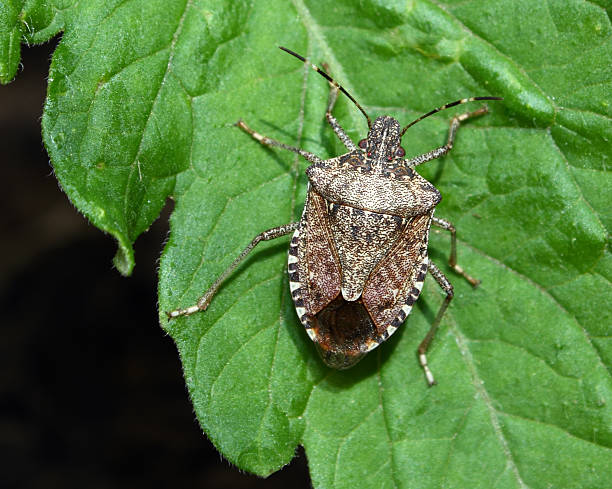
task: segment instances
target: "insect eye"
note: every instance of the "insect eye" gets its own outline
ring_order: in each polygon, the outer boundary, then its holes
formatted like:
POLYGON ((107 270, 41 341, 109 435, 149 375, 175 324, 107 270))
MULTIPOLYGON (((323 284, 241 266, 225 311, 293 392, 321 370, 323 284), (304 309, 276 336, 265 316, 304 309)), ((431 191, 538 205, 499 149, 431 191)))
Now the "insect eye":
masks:
POLYGON ((400 146, 396 152, 396 156, 400 158, 401 158, 405 156, 405 150, 401 147, 400 146))
POLYGON ((366 149, 367 147, 367 139, 363 139, 359 141, 358 146, 362 149, 366 149))
POLYGON ((393 160, 393 156, 390 155, 387 157, 388 161, 392 161, 393 160))

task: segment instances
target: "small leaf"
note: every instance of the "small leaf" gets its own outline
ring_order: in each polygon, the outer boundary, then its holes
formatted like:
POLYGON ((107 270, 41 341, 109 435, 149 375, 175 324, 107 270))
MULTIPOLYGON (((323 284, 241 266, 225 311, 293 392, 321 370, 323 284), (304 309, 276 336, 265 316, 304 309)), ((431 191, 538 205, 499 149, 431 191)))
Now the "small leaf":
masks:
MULTIPOLYGON (((240 117, 261 133, 327 158, 345 151, 324 119, 328 85, 319 75, 275 48, 282 44, 329 68, 330 73, 374 116, 389 114, 406 123, 442 104, 467 96, 502 95, 504 102, 489 102, 490 114, 462 125, 451 155, 418 168, 444 195, 436 215, 454 222, 459 234, 459 262, 483 283, 474 290, 446 266, 450 236, 432 231, 430 255, 455 285, 455 296, 427 357, 440 385, 428 389, 414 352, 434 318, 444 295, 431 278, 402 329, 350 371, 332 371, 323 365, 295 315, 285 271, 288 237, 261 244, 224 284, 206 312, 162 324, 178 345, 189 390, 200 424, 226 458, 244 470, 266 476, 290 461, 298 444, 305 446, 314 487, 481 487, 604 488, 612 476, 612 314, 612 260, 608 246, 612 109, 609 103, 612 59, 610 15, 595 2, 451 1, 441 4, 419 0, 412 2, 227 2, 135 0, 128 2, 12 2, 0 15, 0 81, 9 81, 16 69, 14 35, 38 43, 62 29, 65 33, 52 61, 43 126, 45 142, 62 187, 81 212, 118 240, 117 269, 128 274, 134 265, 132 242, 154 221, 168 196, 175 200, 170 233, 160 264, 160 312, 193 304, 259 231, 299 219, 306 192, 305 161, 285 151, 266 149, 233 125, 240 117)), ((413 126, 402 139, 408 158, 444 144, 452 109, 413 126)), ((355 142, 365 136, 365 118, 342 96, 333 112, 355 142)))

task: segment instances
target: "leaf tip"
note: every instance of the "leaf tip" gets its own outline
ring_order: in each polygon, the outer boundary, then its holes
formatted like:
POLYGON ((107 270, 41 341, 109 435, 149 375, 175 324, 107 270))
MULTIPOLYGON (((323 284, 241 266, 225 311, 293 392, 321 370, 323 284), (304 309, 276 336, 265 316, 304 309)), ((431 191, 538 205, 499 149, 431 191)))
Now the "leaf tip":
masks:
POLYGON ((117 251, 113 259, 113 263, 117 270, 124 276, 128 276, 132 273, 135 263, 134 254, 133 250, 131 246, 127 246, 119 241, 117 251))

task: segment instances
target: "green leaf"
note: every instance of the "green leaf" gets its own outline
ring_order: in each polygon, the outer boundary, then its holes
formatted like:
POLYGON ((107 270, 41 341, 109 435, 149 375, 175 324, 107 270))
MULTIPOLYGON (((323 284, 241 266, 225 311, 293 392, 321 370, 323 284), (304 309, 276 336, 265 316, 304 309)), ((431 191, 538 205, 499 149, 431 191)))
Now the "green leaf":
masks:
MULTIPOLYGON (((455 297, 427 357, 440 385, 428 389, 414 354, 444 296, 429 277, 421 298, 402 329, 353 369, 334 372, 323 365, 295 315, 285 271, 288 237, 260 245, 226 282, 206 312, 162 324, 178 345, 189 390, 200 424, 225 457, 242 469, 266 476, 290 461, 298 444, 305 446, 315 487, 604 488, 612 476, 612 286, 612 260, 609 248, 612 136, 610 96, 612 81, 611 24, 603 2, 451 1, 445 2, 259 2, 134 0, 120 1, 11 2, 1 9, 0 56, 2 81, 12 78, 17 66, 15 36, 38 43, 62 29, 64 35, 52 61, 43 126, 45 143, 62 187, 80 211, 119 242, 116 267, 128 274, 134 265, 132 242, 153 222, 169 195, 176 203, 160 268, 160 312, 193 304, 259 231, 299 219, 306 192, 305 162, 290 153, 264 148, 233 125, 241 117, 259 132, 327 158, 344 151, 324 119, 328 87, 321 77, 275 47, 283 44, 328 69, 373 116, 389 114, 406 123, 439 105, 466 96, 500 95, 505 102, 490 102, 490 114, 462 125, 451 155, 418 168, 444 195, 436 215, 454 222, 459 234, 459 263, 483 283, 474 290, 446 266, 450 236, 432 232, 430 255, 455 285, 455 297)), ((402 141, 409 157, 444 144, 452 109, 411 127, 402 141)), ((348 100, 342 96, 334 113, 355 142, 365 136, 366 121, 348 100)))

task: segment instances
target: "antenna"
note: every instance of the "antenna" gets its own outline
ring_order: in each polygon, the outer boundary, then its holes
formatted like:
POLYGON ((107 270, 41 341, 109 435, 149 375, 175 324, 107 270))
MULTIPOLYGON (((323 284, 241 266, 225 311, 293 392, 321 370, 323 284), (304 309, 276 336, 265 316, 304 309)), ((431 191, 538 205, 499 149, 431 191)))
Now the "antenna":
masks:
POLYGON ((310 67, 317 72, 327 80, 335 87, 345 94, 357 107, 362 113, 366 117, 368 125, 368 129, 372 128, 371 127, 371 121, 369 117, 365 111, 361 106, 346 90, 324 71, 319 68, 315 65, 309 63, 307 59, 296 53, 284 47, 279 46, 280 49, 297 58, 306 64, 310 64, 310 67))
POLYGON ((483 96, 485 97, 474 97, 462 99, 446 104, 431 111, 421 116, 404 127, 400 135, 401 138, 409 128, 420 121, 436 113, 454 106, 462 104, 473 101, 488 100, 503 100, 503 98, 499 97, 483 96))

